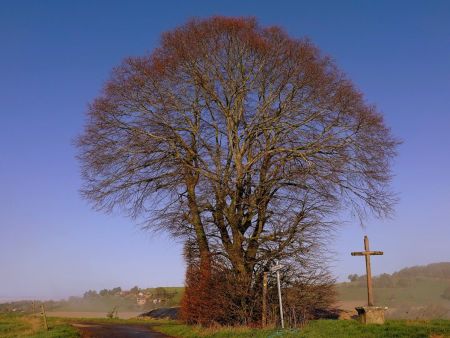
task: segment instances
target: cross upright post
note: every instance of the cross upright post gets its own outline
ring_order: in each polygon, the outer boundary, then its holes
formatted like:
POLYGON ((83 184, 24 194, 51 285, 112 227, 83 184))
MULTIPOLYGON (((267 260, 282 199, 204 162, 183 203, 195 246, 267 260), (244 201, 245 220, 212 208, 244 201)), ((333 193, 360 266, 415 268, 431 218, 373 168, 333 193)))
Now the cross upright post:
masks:
POLYGON ((361 252, 352 252, 351 255, 354 256, 365 256, 366 270, 367 293, 368 301, 368 306, 374 306, 373 296, 372 285, 371 266, 370 261, 370 256, 373 255, 383 255, 383 251, 370 251, 369 248, 369 241, 367 236, 364 236, 364 247, 365 251, 361 252))

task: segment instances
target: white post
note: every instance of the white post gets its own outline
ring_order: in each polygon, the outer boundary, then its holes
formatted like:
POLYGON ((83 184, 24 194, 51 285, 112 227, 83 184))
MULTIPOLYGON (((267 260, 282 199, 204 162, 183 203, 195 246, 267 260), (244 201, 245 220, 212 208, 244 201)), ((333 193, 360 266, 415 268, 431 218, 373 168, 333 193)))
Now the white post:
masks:
POLYGON ((275 266, 272 266, 271 271, 272 272, 276 272, 277 277, 277 281, 278 293, 280 310, 280 314, 281 326, 283 330, 284 328, 284 322, 283 309, 282 302, 280 276, 279 270, 283 268, 283 265, 281 264, 276 260, 275 262, 275 266))
POLYGON ((282 299, 281 294, 280 277, 279 271, 278 269, 276 273, 277 275, 278 292, 279 300, 280 311, 281 325, 282 329, 284 329, 284 321, 283 312, 282 299))

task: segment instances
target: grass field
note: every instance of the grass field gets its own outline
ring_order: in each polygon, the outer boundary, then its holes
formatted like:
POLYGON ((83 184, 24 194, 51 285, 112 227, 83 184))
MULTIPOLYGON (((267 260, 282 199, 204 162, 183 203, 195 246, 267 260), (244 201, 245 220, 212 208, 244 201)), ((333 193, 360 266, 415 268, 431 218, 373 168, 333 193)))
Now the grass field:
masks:
MULTIPOLYGON (((450 310, 450 297, 445 293, 450 291, 450 262, 442 262, 430 264, 423 266, 416 266, 405 268, 391 274, 384 273, 373 278, 375 304, 381 306, 403 310, 425 307, 446 309, 450 310)), ((351 275, 349 277, 350 282, 339 283, 335 286, 338 292, 338 299, 343 303, 349 303, 353 305, 357 303, 364 304, 366 299, 366 283, 365 276, 351 275)), ((450 319, 450 312, 445 316, 441 316, 446 313, 431 313, 432 318, 450 319)))
MULTIPOLYGON (((382 288, 378 287, 374 287, 375 302, 384 306, 394 306, 397 304, 420 305, 440 304, 441 305, 450 305, 450 300, 447 300, 441 297, 444 289, 450 285, 450 281, 434 278, 424 278, 412 280, 410 285, 403 287, 386 287, 382 288)), ((337 289, 340 299, 347 301, 365 300, 367 293, 365 285, 360 286, 355 283, 342 283, 337 285, 337 289)))
POLYGON ((132 325, 147 325, 155 330, 174 337, 187 338, 204 337, 225 338, 244 337, 267 338, 283 337, 292 338, 323 338, 327 337, 340 338, 375 338, 382 337, 427 338, 450 337, 450 321, 446 320, 420 321, 390 320, 384 325, 362 325, 353 320, 344 321, 330 320, 322 320, 312 321, 301 329, 287 329, 282 331, 277 329, 262 329, 242 327, 229 327, 205 328, 185 325, 177 321, 164 320, 118 319, 109 320, 104 318, 89 318, 85 319, 75 318, 49 318, 49 331, 45 332, 42 327, 42 323, 39 317, 19 315, 0 315, 0 338, 25 337, 59 337, 64 338, 79 337, 79 332, 69 324, 78 322, 91 323, 116 323, 132 325))
POLYGON ((406 338, 433 337, 450 337, 450 321, 441 320, 433 321, 389 321, 384 325, 370 325, 364 326, 355 321, 318 320, 310 322, 307 326, 302 329, 290 330, 268 330, 244 328, 215 328, 208 329, 175 323, 164 324, 153 327, 157 330, 172 336, 189 338, 202 337, 227 338, 238 337, 273 338, 278 337, 325 338, 329 337, 338 338, 355 338, 402 337, 406 338))
POLYGON ((0 338, 31 337, 36 338, 59 337, 65 337, 69 338, 74 337, 79 337, 78 331, 62 319, 56 318, 49 318, 48 321, 49 331, 45 331, 43 328, 43 324, 41 318, 36 316, 28 316, 12 314, 0 314, 0 338))
MULTIPOLYGON (((99 292, 91 290, 87 292, 81 297, 69 297, 68 299, 55 301, 51 300, 42 302, 48 312, 101 312, 105 313, 110 311, 114 308, 118 308, 120 313, 138 312, 143 313, 159 307, 169 307, 179 305, 185 287, 158 287, 153 288, 138 289, 137 291, 121 291, 113 289, 109 290, 102 290, 99 292), (146 299, 146 303, 142 305, 137 304, 138 293, 143 293, 146 299), (152 302, 159 299, 159 302, 152 302)), ((33 300, 21 300, 10 302, 0 303, 0 313, 4 313, 13 311, 29 314, 33 312, 33 300)))
MULTIPOLYGON (((428 277, 421 277, 419 278, 411 278, 407 286, 401 287, 375 287, 374 292, 375 304, 379 306, 386 306, 390 309, 387 312, 387 318, 394 319, 450 319, 450 300, 442 297, 444 290, 450 286, 450 280, 428 277)), ((339 307, 349 310, 366 303, 367 292, 365 286, 358 283, 351 282, 336 284, 339 302, 339 307)))

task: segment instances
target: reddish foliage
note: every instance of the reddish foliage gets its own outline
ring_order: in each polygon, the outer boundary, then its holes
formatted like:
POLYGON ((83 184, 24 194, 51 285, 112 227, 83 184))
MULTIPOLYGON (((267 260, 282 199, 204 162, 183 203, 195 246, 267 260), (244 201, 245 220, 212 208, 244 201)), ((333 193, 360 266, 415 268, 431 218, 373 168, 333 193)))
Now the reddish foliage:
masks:
POLYGON ((201 267, 193 266, 188 267, 186 275, 185 290, 181 305, 181 318, 186 322, 192 324, 201 324, 207 326, 218 323, 222 324, 226 322, 225 318, 227 315, 227 301, 224 295, 223 282, 221 281, 217 272, 213 272, 205 264, 201 267))

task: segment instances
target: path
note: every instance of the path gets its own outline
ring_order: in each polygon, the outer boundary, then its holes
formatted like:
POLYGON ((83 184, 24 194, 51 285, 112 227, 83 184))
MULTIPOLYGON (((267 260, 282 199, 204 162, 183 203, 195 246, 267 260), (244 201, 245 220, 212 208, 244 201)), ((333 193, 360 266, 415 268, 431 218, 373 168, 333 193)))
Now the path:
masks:
POLYGON ((147 326, 132 325, 116 324, 89 324, 78 323, 74 324, 71 324, 75 327, 81 332, 81 337, 86 338, 165 338, 170 337, 160 333, 151 330, 151 327, 147 326))
MULTIPOLYGON (((72 318, 106 318, 108 311, 46 311, 48 317, 72 318)), ((128 319, 137 317, 143 312, 131 311, 129 312, 125 311, 119 311, 116 316, 120 319, 128 319)))

